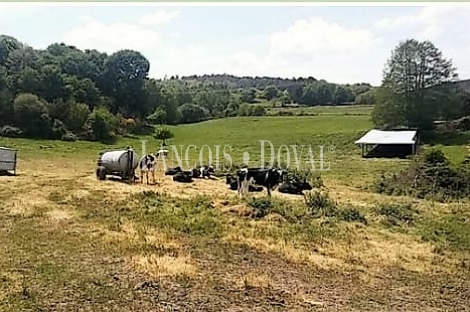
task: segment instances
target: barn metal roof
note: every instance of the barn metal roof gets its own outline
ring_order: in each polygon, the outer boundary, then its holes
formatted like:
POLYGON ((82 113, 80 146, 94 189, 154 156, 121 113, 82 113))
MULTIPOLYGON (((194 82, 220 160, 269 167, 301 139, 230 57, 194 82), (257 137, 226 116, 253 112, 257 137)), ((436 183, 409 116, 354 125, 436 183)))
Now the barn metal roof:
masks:
POLYGON ((402 131, 387 131, 377 130, 373 129, 368 132, 362 137, 355 142, 355 144, 416 144, 416 137, 417 131, 408 131, 410 130, 402 131))

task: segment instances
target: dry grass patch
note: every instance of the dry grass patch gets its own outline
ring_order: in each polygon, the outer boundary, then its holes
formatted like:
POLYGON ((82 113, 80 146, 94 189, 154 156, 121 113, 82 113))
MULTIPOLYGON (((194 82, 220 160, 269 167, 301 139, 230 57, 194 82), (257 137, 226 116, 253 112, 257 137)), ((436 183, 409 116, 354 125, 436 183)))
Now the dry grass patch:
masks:
POLYGON ((152 254, 148 255, 139 255, 131 257, 131 262, 137 269, 154 277, 173 276, 179 276, 192 277, 197 273, 197 269, 195 265, 191 263, 192 261, 191 256, 171 256, 169 255, 159 256, 152 254))
POLYGON ((50 220, 55 221, 59 221, 57 222, 63 221, 70 220, 76 216, 72 213, 72 212, 61 209, 59 209, 55 208, 47 212, 46 213, 50 220))
POLYGON ((250 272, 246 274, 245 274, 236 281, 235 283, 238 287, 243 289, 256 288, 265 289, 270 288, 274 286, 274 284, 271 278, 264 274, 258 274, 250 272))
POLYGON ((252 208, 245 204, 237 204, 235 205, 230 205, 220 208, 221 212, 238 216, 239 217, 247 217, 251 216, 253 212, 252 208))
POLYGON ((230 242, 245 244, 251 247, 264 252, 274 252, 280 254, 286 259, 295 263, 304 263, 306 262, 311 263, 323 269, 334 270, 343 269, 346 264, 342 260, 330 257, 325 255, 317 248, 318 251, 296 246, 290 242, 282 241, 256 239, 243 237, 239 235, 230 235, 224 238, 224 239, 230 242))
POLYGON ((325 250, 326 254, 345 260, 349 263, 353 263, 359 266, 365 267, 369 271, 380 271, 387 267, 397 267, 409 271, 425 274, 430 274, 440 272, 451 273, 453 270, 453 265, 434 253, 434 249, 433 244, 419 241, 415 237, 399 233, 391 233, 383 230, 376 232, 372 229, 368 228, 367 230, 356 232, 347 244, 337 242, 325 250))
POLYGON ((17 215, 28 216, 35 213, 39 210, 49 206, 52 203, 46 199, 35 192, 29 194, 24 194, 13 197, 3 203, 3 209, 11 215, 17 215))

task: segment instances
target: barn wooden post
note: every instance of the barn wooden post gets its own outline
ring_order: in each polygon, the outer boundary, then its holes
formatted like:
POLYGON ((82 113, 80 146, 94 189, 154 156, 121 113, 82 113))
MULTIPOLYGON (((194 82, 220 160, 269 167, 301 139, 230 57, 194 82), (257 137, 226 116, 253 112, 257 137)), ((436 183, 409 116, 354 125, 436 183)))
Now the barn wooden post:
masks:
POLYGON ((15 151, 14 164, 14 175, 16 176, 17 159, 17 151, 15 151))
POLYGON ((361 150, 362 148, 361 157, 364 158, 364 144, 361 144, 361 150))

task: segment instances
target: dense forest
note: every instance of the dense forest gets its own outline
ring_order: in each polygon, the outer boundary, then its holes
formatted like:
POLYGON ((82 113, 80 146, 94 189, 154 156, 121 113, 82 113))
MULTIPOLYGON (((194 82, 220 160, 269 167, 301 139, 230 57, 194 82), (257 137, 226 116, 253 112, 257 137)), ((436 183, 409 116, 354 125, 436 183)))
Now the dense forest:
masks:
POLYGON ((13 137, 18 136, 75 140, 79 138, 89 140, 108 140, 119 134, 140 133, 153 130, 152 124, 176 124, 197 122, 209 119, 247 115, 264 115, 266 103, 273 106, 303 105, 307 106, 318 105, 375 104, 375 89, 368 84, 338 85, 311 77, 287 79, 263 77, 237 77, 229 75, 211 75, 167 78, 159 80, 149 78, 150 63, 139 51, 123 50, 109 55, 96 50, 82 50, 60 43, 54 43, 43 50, 35 49, 10 36, 0 35, 0 135, 13 137))

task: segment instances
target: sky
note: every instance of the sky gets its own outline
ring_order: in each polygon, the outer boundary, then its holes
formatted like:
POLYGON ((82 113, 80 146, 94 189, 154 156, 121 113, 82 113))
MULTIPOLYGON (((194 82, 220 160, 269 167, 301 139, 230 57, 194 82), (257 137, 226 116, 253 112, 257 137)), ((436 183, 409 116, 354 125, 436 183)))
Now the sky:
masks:
POLYGON ((288 7, 240 6, 111 6, 39 6, 35 4, 17 7, 0 3, 0 33, 12 36, 36 49, 43 49, 53 43, 61 42, 82 49, 96 49, 103 52, 112 53, 122 49, 132 49, 141 52, 150 62, 149 76, 153 78, 176 75, 229 74, 240 76, 267 76, 288 78, 310 76, 336 83, 354 83, 365 82, 380 86, 385 63, 400 41, 412 38, 420 40, 431 40, 442 52, 444 57, 451 59, 461 79, 470 79, 470 36, 465 33, 470 27, 470 6, 348 6, 292 6, 288 7))

